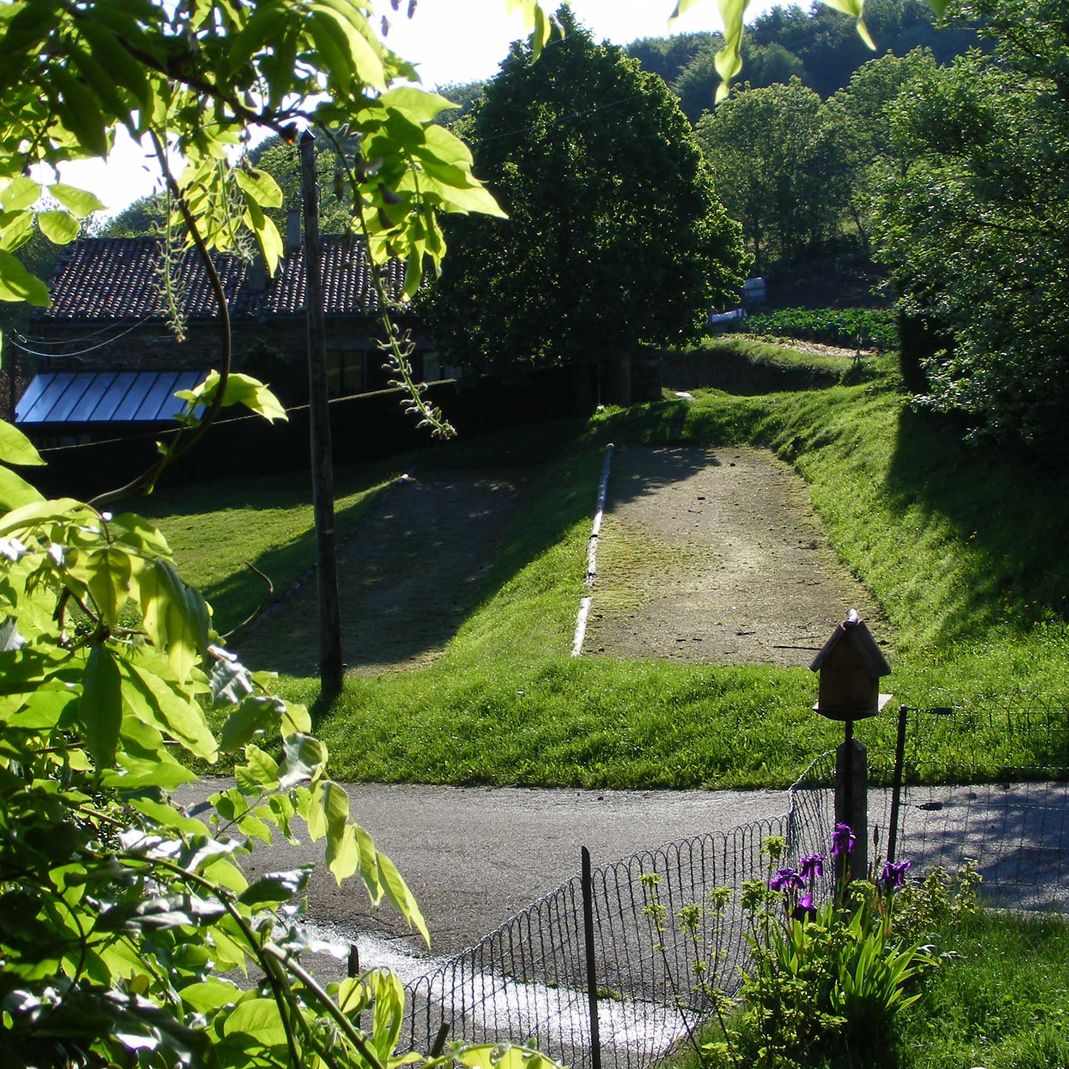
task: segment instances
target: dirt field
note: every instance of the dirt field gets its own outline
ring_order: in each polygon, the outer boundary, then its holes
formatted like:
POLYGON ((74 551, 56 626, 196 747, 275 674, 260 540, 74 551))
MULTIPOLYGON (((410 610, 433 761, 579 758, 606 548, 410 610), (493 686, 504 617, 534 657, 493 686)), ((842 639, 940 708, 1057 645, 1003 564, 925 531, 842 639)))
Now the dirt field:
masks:
MULTIPOLYGON (((508 473, 489 475, 460 471, 418 476, 396 483, 364 525, 337 549, 344 659, 350 670, 365 674, 416 667, 435 659, 477 601, 485 571, 520 500, 520 483, 508 473)), ((308 676, 317 672, 317 598, 314 572, 307 576, 300 589, 263 617, 236 645, 244 661, 251 665, 269 665, 277 671, 308 676)))
POLYGON ((807 666, 849 608, 857 608, 883 645, 887 639, 870 594, 848 575, 826 541, 802 479, 768 452, 743 447, 719 450, 629 448, 615 451, 598 557, 598 574, 583 654, 633 659, 653 658, 716 664, 771 664, 807 666))

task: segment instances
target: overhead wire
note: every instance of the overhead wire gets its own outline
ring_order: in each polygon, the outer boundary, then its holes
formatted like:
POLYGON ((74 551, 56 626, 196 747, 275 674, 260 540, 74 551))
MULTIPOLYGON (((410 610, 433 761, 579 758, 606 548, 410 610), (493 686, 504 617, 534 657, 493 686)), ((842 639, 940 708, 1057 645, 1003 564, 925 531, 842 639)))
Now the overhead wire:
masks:
MULTIPOLYGON (((156 317, 146 316, 121 332, 102 341, 79 350, 54 352, 43 351, 31 348, 24 343, 32 340, 21 335, 8 337, 8 343, 26 354, 45 359, 55 359, 78 358, 111 345, 132 332, 151 319, 156 317)), ((43 344, 45 340, 39 340, 35 344, 43 344)))

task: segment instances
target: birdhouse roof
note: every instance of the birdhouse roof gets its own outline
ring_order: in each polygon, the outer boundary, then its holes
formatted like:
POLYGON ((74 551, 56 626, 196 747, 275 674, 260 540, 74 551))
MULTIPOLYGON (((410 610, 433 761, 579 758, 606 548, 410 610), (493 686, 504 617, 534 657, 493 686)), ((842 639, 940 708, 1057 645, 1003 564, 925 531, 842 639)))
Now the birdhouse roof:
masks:
POLYGON ((831 636, 817 655, 810 667, 812 671, 818 671, 841 643, 846 642, 868 671, 876 678, 890 674, 891 669, 882 652, 863 622, 852 609, 846 621, 838 625, 831 636))

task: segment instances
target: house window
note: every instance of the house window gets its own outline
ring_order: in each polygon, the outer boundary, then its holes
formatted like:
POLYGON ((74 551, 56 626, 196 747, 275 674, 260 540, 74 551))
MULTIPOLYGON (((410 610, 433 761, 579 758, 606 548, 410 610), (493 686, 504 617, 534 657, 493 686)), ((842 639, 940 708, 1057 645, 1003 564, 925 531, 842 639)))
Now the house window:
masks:
POLYGON ((338 397, 361 392, 365 389, 364 372, 364 355, 361 351, 334 349, 328 349, 326 353, 326 367, 328 394, 331 397, 338 397))

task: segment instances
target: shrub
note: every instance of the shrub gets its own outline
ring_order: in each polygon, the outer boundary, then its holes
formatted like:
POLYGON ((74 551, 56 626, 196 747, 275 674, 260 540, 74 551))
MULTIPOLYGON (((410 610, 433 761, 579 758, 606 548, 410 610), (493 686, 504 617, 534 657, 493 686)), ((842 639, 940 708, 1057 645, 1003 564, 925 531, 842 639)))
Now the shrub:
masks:
POLYGON ((786 308, 770 312, 753 315, 743 320, 733 321, 730 328, 748 333, 814 341, 823 344, 855 348, 889 350, 897 347, 897 331, 893 311, 884 309, 824 309, 786 308))

